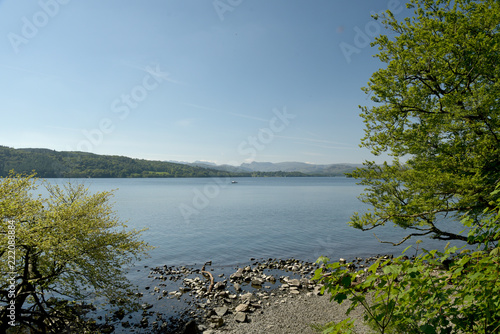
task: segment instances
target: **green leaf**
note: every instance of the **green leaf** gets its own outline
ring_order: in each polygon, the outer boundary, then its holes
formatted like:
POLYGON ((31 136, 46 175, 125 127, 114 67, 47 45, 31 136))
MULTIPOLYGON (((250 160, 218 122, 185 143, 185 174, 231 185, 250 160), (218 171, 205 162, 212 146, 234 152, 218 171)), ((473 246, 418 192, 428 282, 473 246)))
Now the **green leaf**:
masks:
POLYGON ((344 275, 341 280, 341 285, 345 288, 350 288, 351 284, 351 276, 347 274, 348 275, 344 275))
POLYGON ((347 299, 347 295, 344 293, 338 293, 333 297, 336 302, 340 304, 346 299, 347 299))
POLYGON ((499 256, 500 254, 500 247, 497 247, 493 249, 490 252, 490 256, 495 257, 495 256, 499 256))
POLYGON ((386 274, 391 274, 398 275, 401 271, 401 267, 396 265, 388 265, 390 266, 386 266, 383 268, 383 272, 386 274))
POLYGON ((433 334, 437 333, 435 328, 433 326, 426 324, 422 325, 421 324, 420 329, 421 331, 426 334, 433 334))

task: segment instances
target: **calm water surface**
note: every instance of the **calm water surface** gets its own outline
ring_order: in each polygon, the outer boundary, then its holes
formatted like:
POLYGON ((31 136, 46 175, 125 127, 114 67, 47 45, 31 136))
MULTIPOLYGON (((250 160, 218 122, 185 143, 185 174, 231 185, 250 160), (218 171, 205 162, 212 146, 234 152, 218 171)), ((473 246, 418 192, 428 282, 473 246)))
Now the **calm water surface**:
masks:
MULTIPOLYGON (((143 239, 157 248, 150 252, 151 257, 142 261, 140 265, 156 266, 161 265, 193 265, 211 261, 216 265, 235 265, 248 262, 250 258, 295 258, 312 261, 323 255, 336 259, 340 257, 351 259, 355 256, 363 257, 377 254, 398 253, 409 244, 397 248, 379 242, 371 232, 362 232, 346 225, 354 211, 363 212, 367 207, 356 198, 364 189, 355 184, 356 180, 345 178, 308 177, 304 178, 246 178, 228 179, 224 178, 158 179, 79 179, 70 181, 86 184, 92 192, 115 189, 114 208, 129 227, 138 229, 149 228, 143 234, 143 239)), ((404 231, 389 226, 384 229, 375 229, 378 238, 393 241, 398 240, 405 235, 404 231)), ((442 249, 444 243, 428 240, 424 243, 429 247, 435 246, 442 249)), ((63 183, 69 180, 55 179, 50 182, 63 183)))

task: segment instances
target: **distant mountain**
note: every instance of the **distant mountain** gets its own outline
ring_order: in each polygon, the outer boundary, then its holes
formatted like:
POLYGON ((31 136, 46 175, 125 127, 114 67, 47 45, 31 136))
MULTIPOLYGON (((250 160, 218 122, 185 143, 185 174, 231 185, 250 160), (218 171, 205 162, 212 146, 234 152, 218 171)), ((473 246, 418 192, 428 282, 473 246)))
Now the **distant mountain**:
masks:
POLYGON ((234 173, 250 173, 253 171, 248 169, 239 167, 238 166, 226 165, 227 164, 221 165, 217 165, 213 163, 199 162, 196 162, 192 163, 187 163, 188 165, 193 166, 204 168, 208 168, 234 173))
POLYGON ((299 172, 310 175, 329 176, 339 176, 350 172, 363 165, 357 164, 333 164, 323 165, 298 162, 284 162, 280 163, 260 162, 253 162, 251 163, 244 163, 240 166, 244 169, 252 171, 273 172, 279 171, 286 172, 299 172))
POLYGON ((189 163, 189 165, 198 167, 211 168, 223 171, 237 173, 268 172, 266 173, 275 172, 297 172, 312 176, 342 176, 362 166, 361 164, 333 164, 323 165, 298 162, 283 162, 279 163, 263 162, 242 163, 240 166, 222 165, 216 165, 212 163, 200 162, 195 162, 193 163, 189 163))

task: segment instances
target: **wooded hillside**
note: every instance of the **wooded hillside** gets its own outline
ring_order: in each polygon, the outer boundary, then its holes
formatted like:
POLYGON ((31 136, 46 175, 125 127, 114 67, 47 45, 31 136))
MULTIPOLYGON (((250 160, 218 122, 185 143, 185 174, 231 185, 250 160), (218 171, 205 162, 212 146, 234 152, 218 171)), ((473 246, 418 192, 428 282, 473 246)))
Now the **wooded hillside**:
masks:
POLYGON ((299 172, 233 172, 169 162, 144 160, 120 156, 100 155, 83 152, 62 152, 46 149, 35 149, 31 148, 21 149, 16 149, 0 146, 0 176, 7 176, 12 169, 17 173, 30 173, 34 170, 40 178, 106 178, 177 177, 259 177, 282 176, 309 176, 299 172))

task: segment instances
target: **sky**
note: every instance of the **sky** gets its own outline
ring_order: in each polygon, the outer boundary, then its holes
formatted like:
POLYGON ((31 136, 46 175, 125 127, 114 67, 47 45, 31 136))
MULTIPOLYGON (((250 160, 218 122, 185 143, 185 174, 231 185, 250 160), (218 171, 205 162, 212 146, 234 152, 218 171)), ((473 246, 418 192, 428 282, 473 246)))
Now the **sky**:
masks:
POLYGON ((358 106, 371 106, 370 97, 361 91, 373 73, 384 66, 374 55, 379 50, 368 45, 385 29, 370 15, 390 9, 399 17, 405 14, 403 2, 398 0, 273 0, 144 0, 44 0, 36 1, 0 0, 0 145, 16 148, 36 147, 64 151, 81 151, 146 159, 193 162, 200 161, 237 165, 250 161, 271 162, 297 161, 320 164, 341 163, 360 163, 367 159, 381 162, 388 157, 374 157, 368 149, 359 147, 365 130, 358 106))

